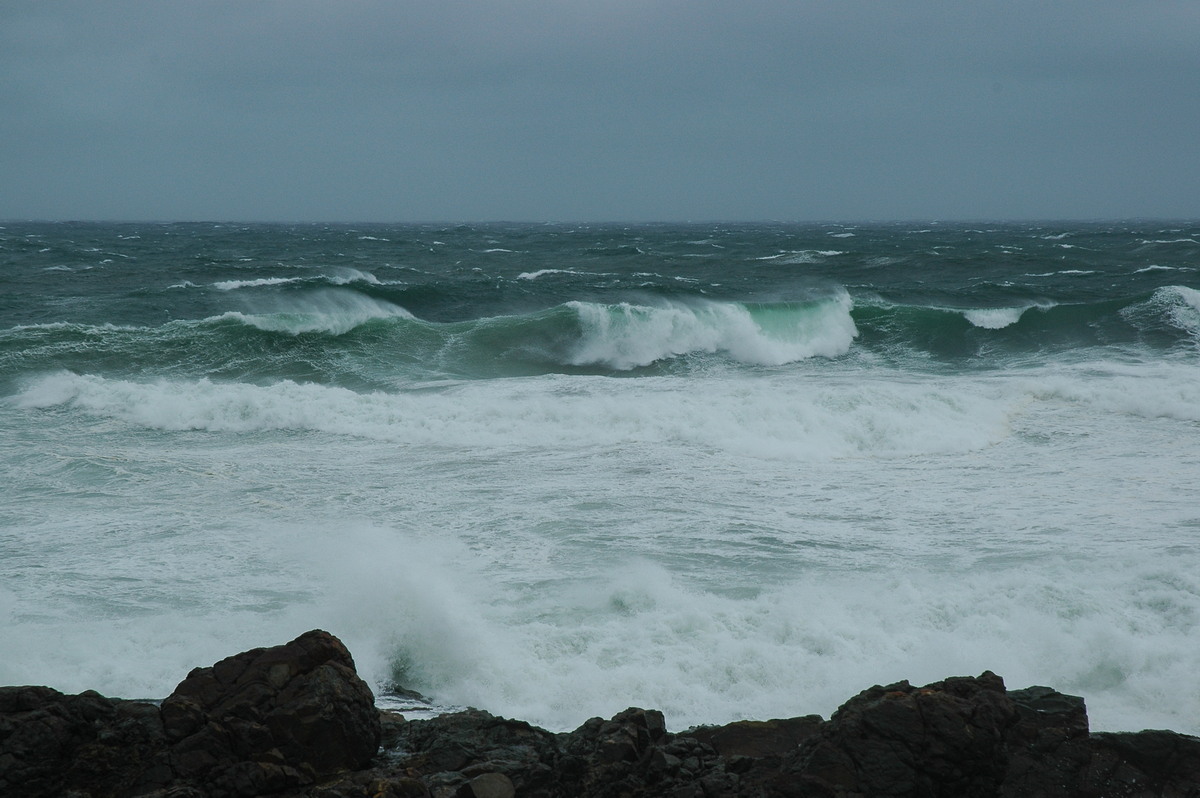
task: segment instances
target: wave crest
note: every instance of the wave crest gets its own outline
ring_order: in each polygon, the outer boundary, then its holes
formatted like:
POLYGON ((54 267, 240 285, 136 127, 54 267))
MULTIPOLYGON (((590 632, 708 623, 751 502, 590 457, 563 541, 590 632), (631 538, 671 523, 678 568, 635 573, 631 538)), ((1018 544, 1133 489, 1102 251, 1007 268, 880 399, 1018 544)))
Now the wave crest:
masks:
POLYGON ((569 360, 571 365, 602 365, 625 371, 671 358, 698 353, 723 353, 741 362, 757 365, 780 365, 817 356, 834 357, 847 353, 858 331, 851 316, 852 302, 844 291, 833 298, 815 302, 752 306, 735 303, 669 303, 657 306, 571 302, 566 305, 577 313, 582 335, 569 360))
POLYGON ((264 331, 296 334, 313 333, 344 334, 371 321, 386 319, 413 319, 413 315, 401 306, 349 291, 330 290, 308 295, 300 299, 291 298, 270 303, 263 312, 247 313, 232 311, 215 318, 232 319, 264 331))

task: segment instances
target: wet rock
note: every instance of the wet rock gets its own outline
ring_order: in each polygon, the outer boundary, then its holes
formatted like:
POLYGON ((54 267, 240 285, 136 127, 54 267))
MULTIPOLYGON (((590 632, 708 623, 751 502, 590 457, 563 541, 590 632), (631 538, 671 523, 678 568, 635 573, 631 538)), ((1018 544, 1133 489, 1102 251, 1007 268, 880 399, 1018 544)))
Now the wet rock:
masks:
POLYGON ((458 798, 514 798, 516 791, 514 784, 508 777, 501 773, 491 772, 482 774, 473 778, 461 787, 456 794, 458 798))
POLYGON ((792 752, 804 741, 817 732, 824 722, 820 716, 811 715, 803 717, 762 721, 738 721, 722 726, 695 727, 684 734, 711 745, 722 757, 746 757, 757 758, 779 756, 792 752))
POLYGON ((327 632, 313 630, 284 645, 251 650, 220 661, 211 667, 194 669, 161 706, 164 731, 171 744, 171 764, 179 778, 205 784, 213 795, 255 796, 297 787, 333 773, 365 767, 377 751, 381 737, 381 723, 370 688, 357 676, 352 657, 341 642, 327 632))
POLYGON ((564 735, 474 709, 413 722, 394 712, 377 712, 342 643, 316 630, 283 646, 249 651, 193 671, 161 707, 85 693, 72 697, 44 687, 0 688, 0 796, 18 798, 509 798, 765 797, 822 798, 913 797, 1200 798, 1200 739, 1169 732, 1090 734, 1084 700, 1043 686, 1007 691, 999 676, 957 677, 917 688, 907 682, 872 687, 849 700, 826 722, 815 716, 767 721, 745 721, 671 734, 658 711, 630 707, 610 719, 594 718, 564 735))
POLYGON ((879 796, 942 796, 958 798, 994 796, 1006 772, 1005 732, 1017 722, 1017 709, 1007 697, 1002 680, 988 671, 978 678, 960 677, 917 688, 905 682, 868 689, 846 703, 786 761, 783 769, 789 778, 781 779, 776 784, 792 781, 805 788, 797 794, 831 796, 856 793, 879 796))
POLYGON ((9 798, 68 795, 73 792, 96 796, 117 796, 150 791, 167 784, 171 780, 157 708, 150 704, 112 700, 90 691, 77 695, 66 695, 45 687, 0 687, 0 794, 9 798))

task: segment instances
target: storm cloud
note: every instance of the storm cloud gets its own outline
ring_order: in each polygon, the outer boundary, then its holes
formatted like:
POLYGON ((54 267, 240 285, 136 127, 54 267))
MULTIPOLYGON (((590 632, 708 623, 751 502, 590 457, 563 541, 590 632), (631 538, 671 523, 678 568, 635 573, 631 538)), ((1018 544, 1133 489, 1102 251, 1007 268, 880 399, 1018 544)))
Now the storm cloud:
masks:
POLYGON ((495 220, 757 220, 1186 217, 1200 216, 1200 5, 1193 2, 933 2, 642 0, 494 0, 419 2, 369 0, 52 2, 9 0, 0 6, 0 218, 317 220, 338 221, 495 220))

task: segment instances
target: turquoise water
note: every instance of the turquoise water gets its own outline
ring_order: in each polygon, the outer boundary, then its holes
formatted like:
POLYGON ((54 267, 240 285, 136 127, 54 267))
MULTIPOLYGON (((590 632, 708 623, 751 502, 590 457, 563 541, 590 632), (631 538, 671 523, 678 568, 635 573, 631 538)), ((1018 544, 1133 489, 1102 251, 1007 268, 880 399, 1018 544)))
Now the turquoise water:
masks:
POLYGON ((161 698, 194 666, 320 625, 343 637, 380 693, 397 681, 446 705, 471 704, 559 729, 636 704, 663 708, 671 725, 824 712, 868 684, 997 670, 1013 687, 1041 683, 1087 696, 1094 728, 1170 727, 1196 734, 1200 690, 1187 691, 1200 649, 1196 485, 1200 470, 1200 227, 1191 222, 1014 225, 371 226, 4 224, 0 234, 0 617, 7 644, 0 681, 161 698))

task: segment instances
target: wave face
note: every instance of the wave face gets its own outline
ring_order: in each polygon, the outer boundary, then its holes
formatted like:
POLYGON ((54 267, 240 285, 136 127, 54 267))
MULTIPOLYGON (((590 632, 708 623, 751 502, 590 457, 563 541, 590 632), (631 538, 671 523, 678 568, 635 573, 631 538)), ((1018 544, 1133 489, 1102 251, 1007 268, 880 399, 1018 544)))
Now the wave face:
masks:
POLYGON ((1182 224, 465 226, 61 225, 8 223, 0 229, 0 606, 8 656, 0 658, 0 682, 162 698, 192 666, 321 626, 344 638, 384 702, 395 683, 432 695, 442 706, 474 705, 562 730, 634 704, 664 708, 670 727, 829 711, 863 685, 997 670, 1012 687, 1043 683, 1086 696, 1096 729, 1172 728, 1199 733, 1200 699, 1164 702, 1192 680, 1200 650, 1200 516, 1195 508, 1200 372, 1200 227, 1182 224))
POLYGON ((1200 339, 1200 292, 1174 284, 1134 297, 1079 304, 1041 304, 983 309, 896 305, 873 297, 857 302, 841 287, 825 298, 785 302, 728 302, 695 297, 614 302, 571 301, 539 311, 450 322, 424 320, 394 302, 346 289, 327 289, 256 300, 253 310, 230 310, 218 315, 151 326, 90 325, 67 322, 16 326, 0 332, 0 359, 13 371, 61 369, 149 375, 186 374, 197 377, 302 379, 338 385, 391 386, 415 380, 440 378, 473 379, 558 373, 627 375, 704 373, 716 364, 744 368, 779 367, 812 359, 881 358, 908 365, 940 363, 947 367, 996 368, 1031 358, 1074 357, 1113 347, 1165 353, 1194 351, 1200 339))

